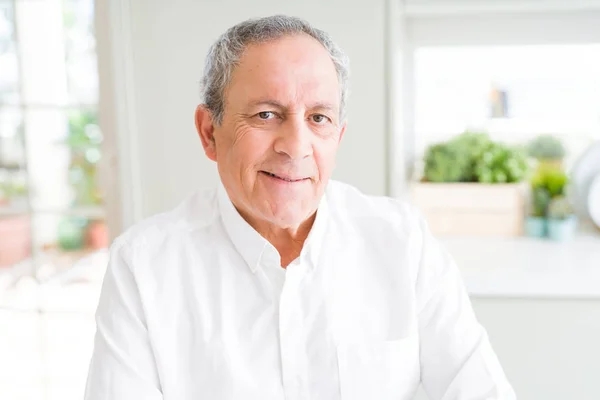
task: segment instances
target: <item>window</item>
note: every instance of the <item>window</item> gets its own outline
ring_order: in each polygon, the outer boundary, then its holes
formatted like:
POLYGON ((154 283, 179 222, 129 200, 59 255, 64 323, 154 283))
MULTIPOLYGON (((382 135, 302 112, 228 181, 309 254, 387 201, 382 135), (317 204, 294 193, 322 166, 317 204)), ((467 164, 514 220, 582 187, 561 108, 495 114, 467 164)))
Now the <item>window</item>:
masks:
MULTIPOLYGON (((550 156, 539 165, 553 168, 562 183, 558 194, 549 194, 545 178, 537 181, 537 190, 518 200, 516 209, 507 214, 524 233, 515 228, 511 237, 485 236, 472 230, 467 234, 451 231, 450 226, 466 226, 464 215, 472 216, 473 226, 486 226, 482 216, 494 217, 497 210, 485 213, 487 203, 500 203, 501 197, 494 194, 476 201, 471 198, 473 186, 464 185, 444 186, 446 196, 433 196, 430 191, 420 206, 431 200, 434 226, 442 226, 440 237, 457 260, 470 293, 476 296, 577 298, 588 291, 585 264, 597 260, 600 238, 587 217, 589 208, 586 185, 596 173, 594 165, 582 174, 580 165, 589 165, 600 140, 600 1, 505 1, 403 0, 397 11, 401 21, 395 45, 398 50, 397 68, 393 68, 402 87, 396 93, 401 100, 398 123, 391 124, 397 129, 393 139, 403 144, 404 167, 410 172, 391 170, 398 182, 410 182, 413 201, 415 189, 429 190, 435 184, 414 182, 422 176, 424 151, 432 144, 445 141, 467 130, 488 132, 495 141, 525 144, 538 135, 549 134, 558 137, 567 149, 567 157, 562 161, 562 149, 546 136, 539 143, 551 144, 537 153, 550 156), (548 241, 548 237, 559 238, 555 231, 570 225, 569 241, 548 241), (455 211, 443 212, 452 202, 461 204, 455 211), (540 222, 540 231, 531 230, 531 221, 540 222), (490 259, 483 268, 480 259, 490 259), (573 218, 571 205, 579 218, 573 218)), ((431 158, 439 161, 437 171, 447 171, 454 161, 452 152, 441 154, 449 148, 440 146, 431 158)), ((404 196, 399 187, 393 195, 404 196)), ((480 185, 477 190, 488 190, 480 185)))
POLYGON ((103 148, 103 136, 98 127, 98 78, 94 31, 94 0, 50 0, 38 1, 0 0, 0 327, 0 393, 7 398, 25 397, 29 399, 53 398, 70 399, 81 398, 93 339, 93 314, 107 257, 108 236, 105 221, 104 195, 101 189, 100 170, 103 148))
POLYGON ((551 134, 560 138, 569 152, 564 164, 569 168, 592 142, 600 138, 600 47, 600 13, 597 9, 583 10, 564 2, 557 9, 554 3, 542 1, 525 5, 487 0, 472 4, 444 1, 421 2, 408 0, 403 10, 404 27, 402 79, 404 95, 403 124, 406 134, 405 156, 409 170, 420 160, 427 145, 447 139, 468 129, 486 131, 495 139, 511 143, 525 143, 539 134, 551 134))
POLYGON ((415 53, 416 104, 415 109, 415 129, 419 154, 428 145, 469 129, 487 131, 494 139, 516 143, 525 142, 540 134, 552 134, 561 138, 566 145, 571 162, 589 146, 593 139, 600 137, 600 44, 527 45, 505 46, 425 47, 418 48, 415 53))

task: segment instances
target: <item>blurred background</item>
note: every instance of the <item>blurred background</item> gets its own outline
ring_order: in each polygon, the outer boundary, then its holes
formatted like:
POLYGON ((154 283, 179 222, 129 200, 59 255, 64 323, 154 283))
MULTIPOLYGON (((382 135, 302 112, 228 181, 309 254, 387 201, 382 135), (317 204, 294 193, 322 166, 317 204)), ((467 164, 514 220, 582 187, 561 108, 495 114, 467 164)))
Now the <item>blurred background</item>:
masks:
POLYGON ((210 44, 228 27, 247 18, 283 13, 302 17, 330 33, 351 58, 351 91, 348 130, 341 147, 334 178, 353 184, 367 193, 407 199, 421 208, 434 232, 457 260, 476 310, 520 399, 583 400, 600 399, 600 135, 600 0, 309 0, 305 1, 89 0, 0 0, 0 399, 62 400, 81 399, 93 344, 94 314, 111 241, 135 222, 176 205, 188 193, 217 183, 216 167, 205 158, 192 121, 204 58, 210 44))

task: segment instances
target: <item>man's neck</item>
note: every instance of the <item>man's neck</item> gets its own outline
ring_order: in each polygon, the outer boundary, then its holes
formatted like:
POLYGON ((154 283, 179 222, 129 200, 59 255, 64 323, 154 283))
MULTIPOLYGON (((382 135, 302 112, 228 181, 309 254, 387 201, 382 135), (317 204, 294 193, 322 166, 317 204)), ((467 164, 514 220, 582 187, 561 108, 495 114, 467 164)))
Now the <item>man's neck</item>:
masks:
POLYGON ((281 258, 281 265, 284 269, 294 260, 299 257, 305 242, 313 225, 315 219, 316 213, 312 213, 314 214, 296 228, 292 229, 290 228, 284 229, 267 225, 263 231, 257 229, 257 231, 275 247, 279 253, 281 258))
POLYGON ((274 246, 280 255, 281 259, 281 266, 285 268, 300 255, 306 239, 313 225, 316 215, 315 211, 309 218, 302 222, 299 226, 284 228, 278 227, 267 221, 258 221, 240 214, 257 232, 274 246))

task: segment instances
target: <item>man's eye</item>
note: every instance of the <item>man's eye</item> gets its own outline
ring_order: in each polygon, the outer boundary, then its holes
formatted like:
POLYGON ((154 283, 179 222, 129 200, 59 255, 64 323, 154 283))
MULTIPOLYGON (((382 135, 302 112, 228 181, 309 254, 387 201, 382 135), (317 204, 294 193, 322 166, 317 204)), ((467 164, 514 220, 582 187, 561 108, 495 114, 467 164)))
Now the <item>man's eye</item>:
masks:
POLYGON ((262 111, 264 112, 259 112, 258 115, 260 119, 267 120, 272 118, 276 115, 272 112, 268 111, 262 111))
POLYGON ((328 121, 330 119, 326 116, 321 114, 316 114, 312 116, 313 121, 319 124, 322 124, 328 121))

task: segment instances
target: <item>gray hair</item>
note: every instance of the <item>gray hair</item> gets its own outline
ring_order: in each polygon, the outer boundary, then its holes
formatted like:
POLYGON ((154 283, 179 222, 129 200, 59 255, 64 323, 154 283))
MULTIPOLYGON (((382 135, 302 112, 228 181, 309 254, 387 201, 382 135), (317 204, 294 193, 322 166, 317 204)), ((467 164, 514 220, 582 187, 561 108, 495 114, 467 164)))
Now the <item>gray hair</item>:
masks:
POLYGON ((223 119, 225 98, 224 94, 232 75, 233 69, 238 65, 240 57, 249 44, 262 43, 288 36, 300 34, 306 34, 319 41, 328 52, 335 67, 340 87, 340 119, 345 119, 345 109, 348 92, 349 60, 343 52, 333 41, 327 33, 313 27, 307 22, 299 18, 281 15, 247 20, 232 27, 219 37, 211 47, 206 58, 204 73, 201 82, 201 94, 202 102, 212 114, 214 123, 220 125, 223 119))

